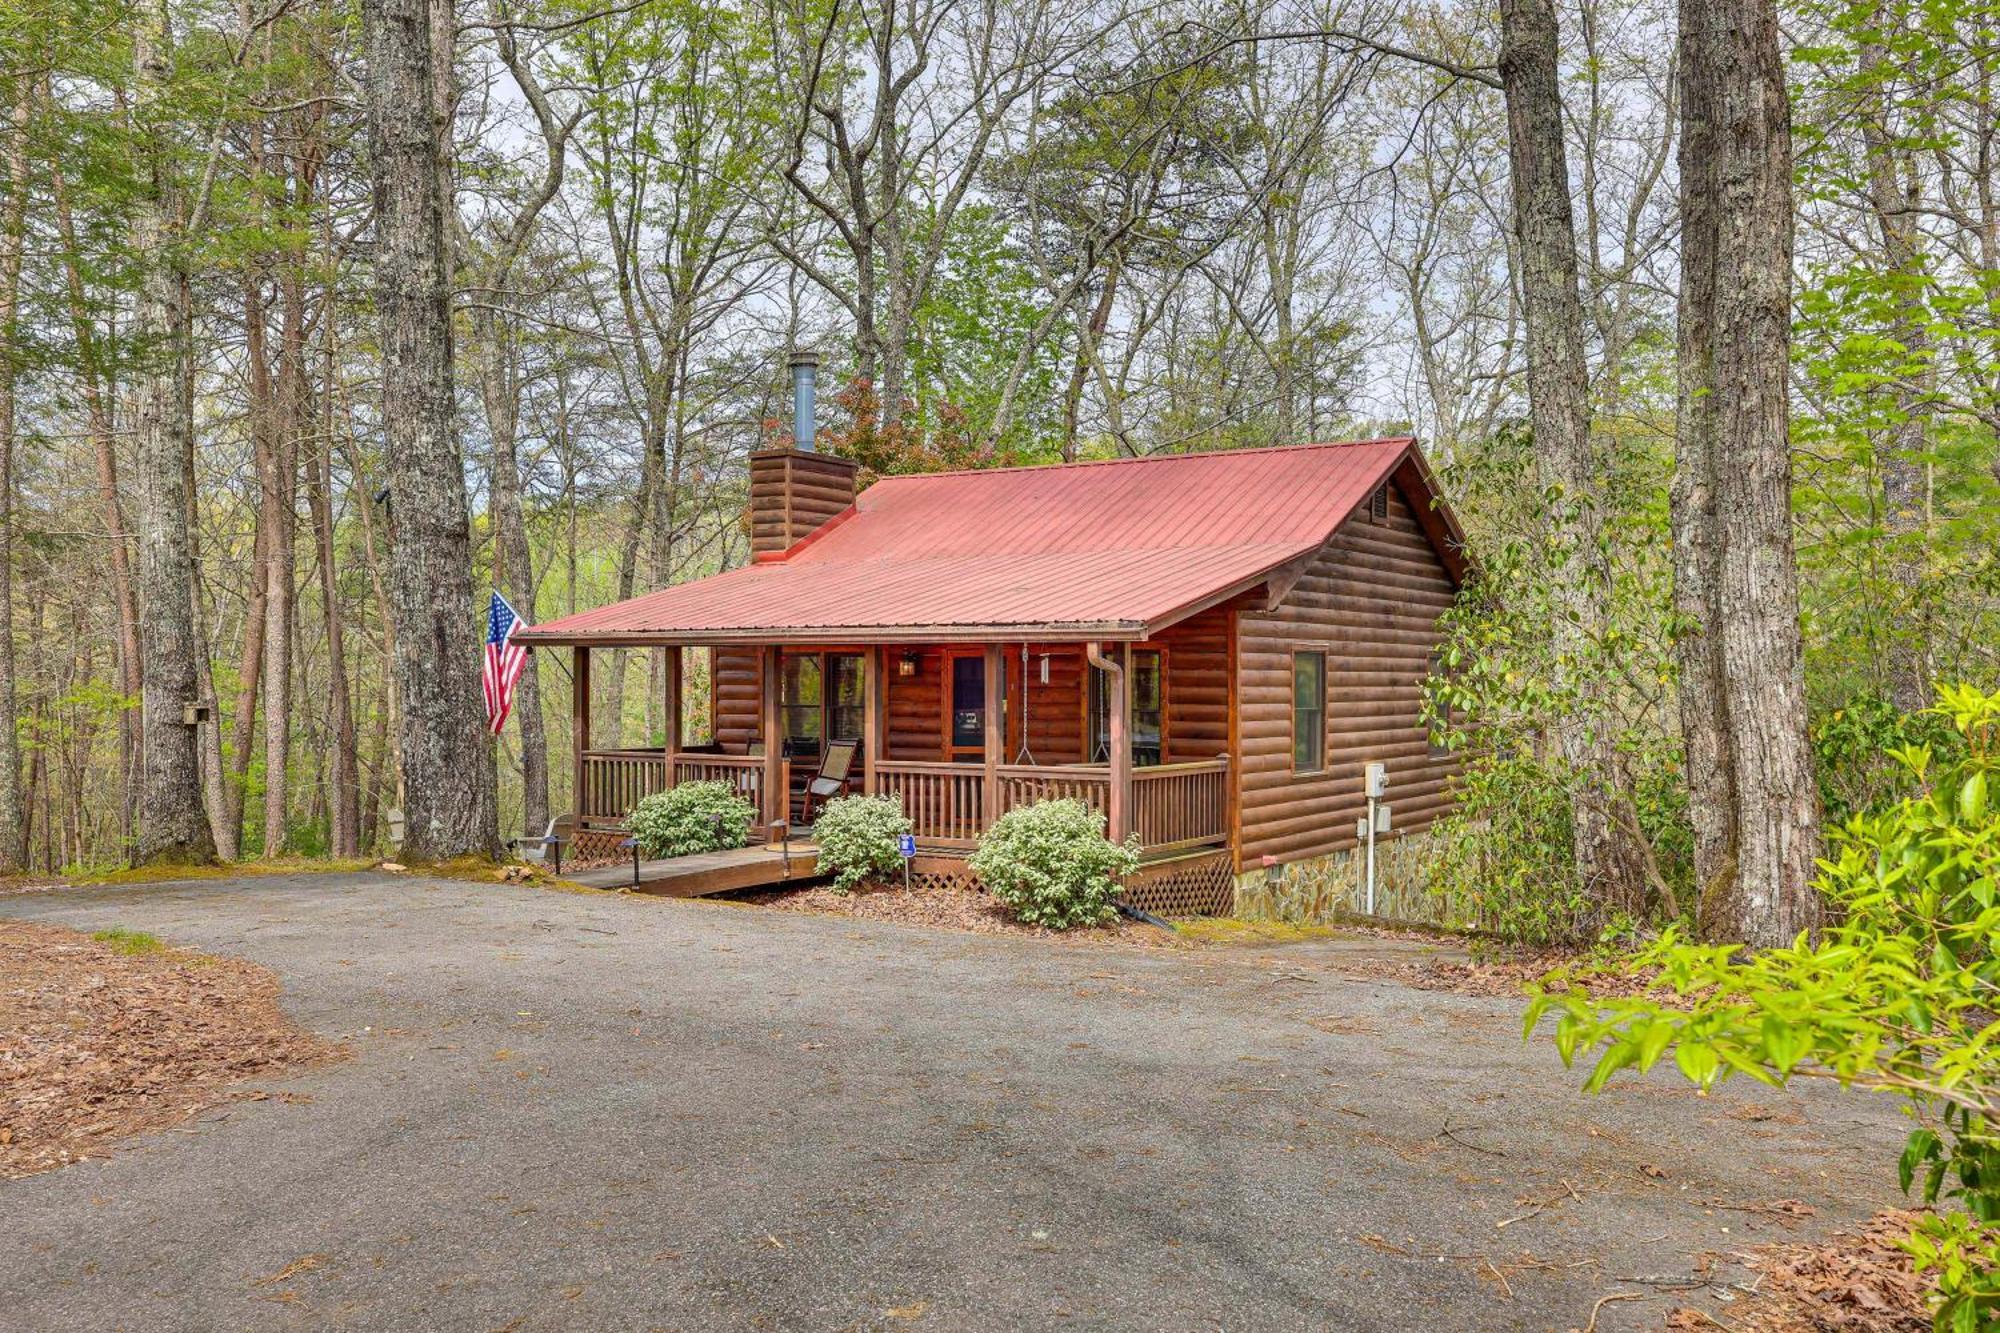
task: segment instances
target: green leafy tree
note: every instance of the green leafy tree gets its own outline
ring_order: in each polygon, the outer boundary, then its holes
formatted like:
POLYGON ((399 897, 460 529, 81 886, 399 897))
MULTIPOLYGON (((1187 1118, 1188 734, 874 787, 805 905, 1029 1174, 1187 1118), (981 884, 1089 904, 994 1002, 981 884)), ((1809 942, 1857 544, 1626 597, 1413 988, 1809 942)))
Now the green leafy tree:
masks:
POLYGON ((1529 1036, 1554 1012, 1554 1041, 1565 1064, 1597 1053, 1585 1088, 1595 1093, 1623 1069, 1648 1070, 1666 1058, 1703 1091, 1738 1073, 1775 1087, 1801 1077, 1899 1096, 1915 1123, 1899 1165, 1902 1183, 1928 1203, 1955 1200, 1965 1212, 1928 1218, 1910 1244, 1920 1263, 1940 1275, 1939 1329, 2000 1327, 2000 1096, 2000 1058, 1993 1050, 1995 994, 2000 978, 2000 695, 1950 686, 1935 711, 1961 739, 1956 759, 1942 765, 1928 746, 1900 748, 1893 757, 1924 790, 1875 812, 1854 815, 1837 832, 1816 886, 1836 911, 1823 936, 1745 956, 1737 946, 1689 944, 1673 930, 1632 960, 1634 967, 1657 969, 1657 982, 1642 996, 1600 1002, 1556 979, 1538 988, 1525 1017, 1529 1036))

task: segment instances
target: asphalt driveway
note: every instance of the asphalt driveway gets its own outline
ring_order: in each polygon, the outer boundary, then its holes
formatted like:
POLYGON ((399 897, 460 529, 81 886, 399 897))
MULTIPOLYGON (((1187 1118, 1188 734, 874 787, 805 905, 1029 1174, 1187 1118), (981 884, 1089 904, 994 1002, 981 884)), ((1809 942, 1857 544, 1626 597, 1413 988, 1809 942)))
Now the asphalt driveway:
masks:
POLYGON ((92 929, 118 924, 273 967, 299 1024, 350 1044, 352 1057, 123 1148, 110 1158, 0 1186, 0 1325, 11 1328, 1338 1329, 1582 1328, 1603 1294, 1647 1289, 1649 1299, 1603 1306, 1598 1328, 1657 1327, 1672 1300, 1726 1312, 1713 1291, 1670 1296, 1616 1279, 1687 1274, 1694 1255, 1821 1232, 1892 1201, 1902 1123, 1888 1100, 1732 1085, 1704 1100, 1664 1075, 1586 1099, 1545 1042, 1522 1046, 1516 1005, 1343 977, 1340 944, 1181 953, 1070 946, 831 920, 728 904, 592 895, 383 875, 323 875, 0 897, 0 914, 92 929), (1801 1200, 1814 1215, 1788 1225, 1771 1203, 1801 1200))

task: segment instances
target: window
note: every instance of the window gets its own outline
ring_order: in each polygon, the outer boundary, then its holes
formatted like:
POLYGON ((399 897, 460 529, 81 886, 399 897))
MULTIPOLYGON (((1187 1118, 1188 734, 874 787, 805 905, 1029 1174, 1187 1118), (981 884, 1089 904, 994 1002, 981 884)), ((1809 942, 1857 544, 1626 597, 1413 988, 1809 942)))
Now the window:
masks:
POLYGON ((781 712, 786 756, 819 758, 826 740, 861 740, 866 723, 863 658, 857 654, 787 654, 783 660, 781 684, 781 712))
MULTIPOLYGON (((1163 763, 1164 729, 1164 656, 1160 649, 1132 649, 1129 658, 1129 673, 1132 761, 1137 767, 1163 763)), ((1110 755, 1110 695, 1108 674, 1093 667, 1090 671, 1088 705, 1092 763, 1108 763, 1110 755)))
POLYGON ((829 740, 862 740, 865 727, 865 700, 863 658, 855 654, 837 654, 827 657, 826 733, 829 740))
POLYGON ((785 754, 789 756, 819 756, 823 737, 822 692, 822 670, 820 657, 814 656, 786 656, 783 660, 781 687, 781 707, 785 754))
POLYGON ((1294 652, 1292 664, 1293 766, 1294 772, 1314 772, 1323 768, 1325 748, 1325 653, 1315 652, 1294 652))

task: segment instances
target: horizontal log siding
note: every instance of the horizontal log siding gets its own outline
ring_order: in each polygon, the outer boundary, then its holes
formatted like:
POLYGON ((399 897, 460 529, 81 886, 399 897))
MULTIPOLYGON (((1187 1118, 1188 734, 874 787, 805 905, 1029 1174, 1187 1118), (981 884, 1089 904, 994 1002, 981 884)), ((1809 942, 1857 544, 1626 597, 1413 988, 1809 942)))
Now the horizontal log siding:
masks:
POLYGON ((887 723, 888 733, 885 758, 896 762, 935 762, 943 760, 942 697, 943 654, 937 649, 916 650, 917 670, 915 676, 903 677, 899 667, 905 656, 903 649, 885 649, 885 668, 887 675, 887 723))
POLYGON ((759 656, 755 649, 745 650, 718 648, 713 651, 711 674, 711 704, 713 720, 713 738, 726 754, 745 754, 761 732, 759 656))
POLYGON ((829 455, 788 450, 773 450, 753 454, 750 459, 750 519, 753 556, 778 553, 807 536, 854 501, 856 464, 851 460, 829 455))
POLYGON ((1431 758, 1420 717, 1421 685, 1438 638, 1436 620, 1450 605, 1455 591, 1445 567, 1400 493, 1392 486, 1388 523, 1374 524, 1363 512, 1345 524, 1319 559, 1270 612, 1258 604, 1241 612, 1238 624, 1239 738, 1239 865, 1253 865, 1266 854, 1288 862, 1354 846, 1354 823, 1365 812, 1361 773, 1366 762, 1386 763, 1395 828, 1406 833, 1424 829, 1449 807, 1448 782, 1458 769, 1455 758, 1431 758), (1319 774, 1293 774, 1291 766, 1291 656, 1294 650, 1318 650, 1327 653, 1326 768, 1319 774))
MULTIPOLYGON (((1228 751, 1229 607, 1218 607, 1163 632, 1156 643, 1167 650, 1168 761, 1175 762, 1220 757, 1228 751)), ((1085 762, 1085 651, 1079 644, 1031 644, 1027 664, 1025 721, 1030 762, 1042 766, 1085 762), (1049 657, 1049 682, 1041 681, 1041 657, 1049 657)), ((944 759, 944 653, 936 647, 914 649, 918 670, 912 678, 898 672, 906 650, 893 646, 883 649, 887 688, 887 761, 934 762, 944 759)), ((714 649, 711 688, 715 740, 729 753, 743 753, 760 735, 758 659, 755 649, 714 649)), ((1023 669, 1020 644, 1003 645, 1010 699, 1021 698, 1023 669)), ((1023 718, 1010 704, 1009 732, 1003 758, 1008 763, 1024 762, 1021 749, 1023 718)))
MULTIPOLYGON (((1038 765, 1074 764, 1083 762, 1084 692, 1085 655, 1079 644, 1036 645, 1030 647, 1026 721, 1029 756, 1021 756, 1018 722, 1004 757, 1006 763, 1029 762, 1038 765), (1040 657, 1046 653, 1049 658, 1049 683, 1040 683, 1040 657)), ((1011 647, 1010 687, 1018 680, 1021 668, 1019 645, 1011 647)))
POLYGON ((1229 747, 1229 644, 1231 604, 1204 611, 1161 632, 1152 643, 1166 650, 1167 740, 1164 762, 1175 763, 1225 756, 1229 747))

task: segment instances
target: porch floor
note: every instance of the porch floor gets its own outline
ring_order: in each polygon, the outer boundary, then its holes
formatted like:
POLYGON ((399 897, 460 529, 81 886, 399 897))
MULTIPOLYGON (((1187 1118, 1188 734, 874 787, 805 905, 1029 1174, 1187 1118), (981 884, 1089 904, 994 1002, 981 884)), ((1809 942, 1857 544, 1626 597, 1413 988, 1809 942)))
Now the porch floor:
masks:
POLYGON ((811 844, 793 843, 788 858, 782 849, 760 845, 639 862, 636 875, 631 861, 570 874, 564 877, 575 883, 598 889, 633 888, 640 892, 679 897, 692 897, 809 879, 816 875, 817 853, 811 844))

